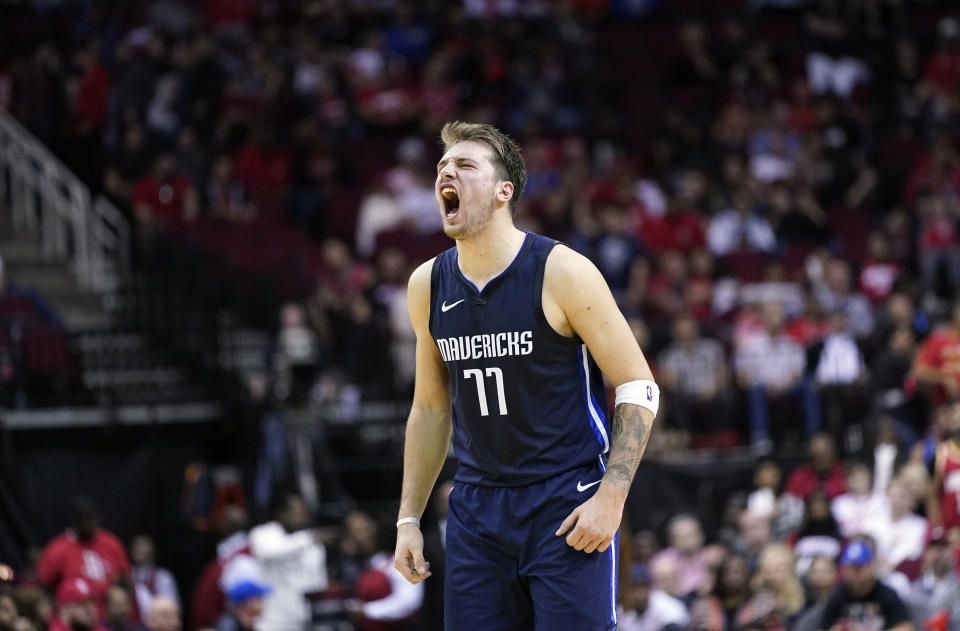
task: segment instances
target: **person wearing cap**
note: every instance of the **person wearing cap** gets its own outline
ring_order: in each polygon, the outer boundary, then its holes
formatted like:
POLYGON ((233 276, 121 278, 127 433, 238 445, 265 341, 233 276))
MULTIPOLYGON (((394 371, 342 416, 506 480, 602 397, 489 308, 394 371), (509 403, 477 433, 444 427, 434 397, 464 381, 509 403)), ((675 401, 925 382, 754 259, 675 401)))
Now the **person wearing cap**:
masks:
POLYGON ((57 614, 50 622, 49 631, 107 631, 98 622, 98 613, 91 586, 85 578, 75 577, 63 581, 56 590, 57 614))
POLYGON ((855 539, 846 546, 841 556, 842 581, 826 603, 819 627, 820 631, 914 631, 914 627, 903 603, 895 591, 877 580, 874 551, 865 539, 855 539))
POLYGON ((673 629, 686 629, 690 622, 690 615, 684 602, 652 586, 653 578, 647 565, 636 565, 631 572, 630 581, 624 593, 623 605, 619 607, 617 628, 621 631, 659 631, 673 629))
POLYGON ((253 528, 249 534, 249 542, 252 555, 261 565, 266 582, 272 586, 273 591, 265 600, 263 613, 256 626, 263 631, 301 631, 310 618, 310 609, 305 594, 320 591, 327 588, 326 552, 316 533, 310 526, 310 515, 304 499, 297 493, 279 496, 274 507, 275 520, 253 528))
POLYGON ((254 631, 254 624, 263 612, 264 597, 271 593, 271 588, 256 578, 241 577, 227 584, 225 591, 227 602, 227 610, 217 621, 213 627, 218 631, 254 631))
POLYGON ((924 554, 924 573, 913 582, 908 607, 917 629, 923 629, 931 619, 941 614, 946 613, 946 631, 960 631, 960 583, 954 570, 954 549, 949 543, 942 529, 933 529, 930 533, 930 540, 924 554))

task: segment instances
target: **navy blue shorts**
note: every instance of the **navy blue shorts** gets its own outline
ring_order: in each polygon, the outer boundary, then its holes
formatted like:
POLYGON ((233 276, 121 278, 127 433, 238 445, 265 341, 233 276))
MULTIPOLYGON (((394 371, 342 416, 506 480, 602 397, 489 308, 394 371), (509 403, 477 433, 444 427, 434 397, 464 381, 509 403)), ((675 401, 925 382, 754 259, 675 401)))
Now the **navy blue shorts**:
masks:
POLYGON ((578 485, 585 486, 602 478, 600 462, 591 466, 581 467, 530 486, 502 488, 456 483, 450 497, 446 536, 445 631, 608 631, 616 628, 616 586, 618 539, 605 551, 588 554, 574 549, 554 533, 570 512, 597 491, 598 483, 578 492, 578 485))

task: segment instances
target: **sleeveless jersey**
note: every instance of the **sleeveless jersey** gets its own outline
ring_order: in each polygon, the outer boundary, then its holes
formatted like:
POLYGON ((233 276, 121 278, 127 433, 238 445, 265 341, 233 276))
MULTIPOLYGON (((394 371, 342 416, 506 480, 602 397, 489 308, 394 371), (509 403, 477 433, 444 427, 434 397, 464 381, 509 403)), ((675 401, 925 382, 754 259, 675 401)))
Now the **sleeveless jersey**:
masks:
POLYGON ((960 527, 960 461, 955 450, 949 448, 949 444, 945 444, 939 454, 940 458, 939 466, 942 476, 942 487, 940 491, 941 510, 944 529, 960 527))
POLYGON ((456 246, 437 256, 432 269, 429 329, 448 370, 452 403, 453 443, 459 466, 454 481, 490 486, 522 486, 540 481, 596 460, 609 450, 609 432, 602 375, 579 338, 562 336, 549 325, 542 309, 543 276, 547 255, 558 242, 528 232, 518 254, 506 270, 480 290, 460 272, 456 246))

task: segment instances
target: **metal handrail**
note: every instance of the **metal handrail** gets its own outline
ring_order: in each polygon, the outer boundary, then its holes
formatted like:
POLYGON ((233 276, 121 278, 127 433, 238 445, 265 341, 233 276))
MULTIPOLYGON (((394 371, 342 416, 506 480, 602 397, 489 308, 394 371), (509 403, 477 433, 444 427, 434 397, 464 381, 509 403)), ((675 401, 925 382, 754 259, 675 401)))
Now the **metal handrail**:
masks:
POLYGON ((7 112, 0 110, 0 200, 6 200, 12 208, 14 232, 39 236, 44 256, 49 259, 69 263, 82 287, 103 293, 114 293, 130 268, 130 226, 126 218, 102 195, 91 201, 90 191, 56 156, 7 112))

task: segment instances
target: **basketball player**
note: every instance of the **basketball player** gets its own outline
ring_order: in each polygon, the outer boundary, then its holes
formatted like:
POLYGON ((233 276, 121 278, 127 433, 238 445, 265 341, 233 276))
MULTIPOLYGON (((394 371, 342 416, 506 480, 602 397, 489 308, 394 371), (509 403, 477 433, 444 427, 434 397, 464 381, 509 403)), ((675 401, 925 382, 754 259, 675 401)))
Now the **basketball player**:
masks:
POLYGON ((450 495, 446 539, 445 628, 454 631, 615 629, 617 534, 627 493, 650 434, 660 396, 646 361, 599 271, 586 258, 547 238, 518 230, 513 224, 512 207, 521 196, 527 175, 517 144, 492 126, 455 122, 442 128, 443 153, 434 188, 446 233, 457 245, 416 269, 409 280, 408 309, 417 335, 415 394, 407 425, 395 565, 414 584, 431 576, 418 524, 447 453, 451 432, 459 466, 450 495), (614 417, 608 420, 601 372, 618 388, 614 417))

